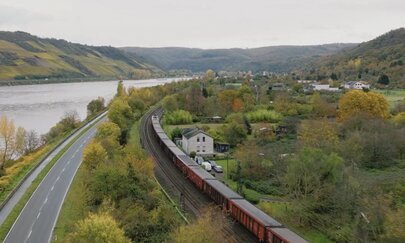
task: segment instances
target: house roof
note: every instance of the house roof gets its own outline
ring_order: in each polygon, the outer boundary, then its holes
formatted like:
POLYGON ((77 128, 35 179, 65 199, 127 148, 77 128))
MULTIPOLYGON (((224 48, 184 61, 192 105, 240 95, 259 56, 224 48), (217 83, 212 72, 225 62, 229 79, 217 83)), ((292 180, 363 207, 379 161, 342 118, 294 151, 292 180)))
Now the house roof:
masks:
POLYGON ((206 133, 202 130, 198 128, 187 128, 183 130, 182 135, 186 138, 188 139, 195 136, 200 133, 202 133, 206 135, 207 136, 213 138, 208 134, 206 133))

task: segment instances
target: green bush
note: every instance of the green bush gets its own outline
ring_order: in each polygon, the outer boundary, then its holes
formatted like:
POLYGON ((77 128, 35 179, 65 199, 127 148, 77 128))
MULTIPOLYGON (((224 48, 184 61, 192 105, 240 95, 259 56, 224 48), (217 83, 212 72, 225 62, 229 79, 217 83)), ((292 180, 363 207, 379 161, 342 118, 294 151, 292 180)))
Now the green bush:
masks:
POLYGON ((250 122, 277 122, 281 120, 282 119, 282 115, 279 113, 275 111, 271 110, 259 109, 260 110, 253 111, 248 113, 247 116, 250 122))
POLYGON ((170 125, 189 124, 193 122, 193 118, 189 111, 182 110, 178 110, 171 112, 167 113, 164 117, 164 122, 169 125, 170 125))

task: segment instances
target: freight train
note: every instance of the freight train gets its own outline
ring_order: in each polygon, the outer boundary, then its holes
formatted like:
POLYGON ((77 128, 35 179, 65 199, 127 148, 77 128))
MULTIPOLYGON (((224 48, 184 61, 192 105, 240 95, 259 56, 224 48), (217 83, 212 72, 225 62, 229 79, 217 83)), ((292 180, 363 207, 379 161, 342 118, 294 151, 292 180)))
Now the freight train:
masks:
POLYGON ((225 211, 256 236, 259 242, 278 243, 303 243, 307 241, 299 236, 259 209, 232 190, 203 169, 195 162, 174 144, 161 127, 159 116, 153 114, 152 119, 153 132, 163 150, 174 164, 185 176, 189 180, 201 191, 207 195, 225 211))

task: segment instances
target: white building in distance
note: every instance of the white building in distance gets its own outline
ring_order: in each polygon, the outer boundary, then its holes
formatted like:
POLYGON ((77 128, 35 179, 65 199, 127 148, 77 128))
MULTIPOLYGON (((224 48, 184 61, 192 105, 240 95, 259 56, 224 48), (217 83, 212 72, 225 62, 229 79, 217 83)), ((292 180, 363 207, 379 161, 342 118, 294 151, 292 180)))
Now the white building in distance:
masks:
POLYGON ((188 154, 189 154, 194 151, 198 155, 213 155, 214 153, 214 139, 206 133, 198 128, 193 128, 195 129, 184 129, 183 133, 182 134, 182 147, 184 151, 188 154))
POLYGON ((370 89, 370 84, 369 86, 368 82, 364 81, 348 81, 350 82, 346 82, 344 86, 345 89, 355 89, 359 90, 366 89, 370 89))
POLYGON ((310 85, 312 89, 312 90, 317 91, 323 91, 338 92, 339 90, 339 88, 334 88, 329 86, 331 85, 327 84, 324 84, 312 83, 314 84, 310 84, 310 85))

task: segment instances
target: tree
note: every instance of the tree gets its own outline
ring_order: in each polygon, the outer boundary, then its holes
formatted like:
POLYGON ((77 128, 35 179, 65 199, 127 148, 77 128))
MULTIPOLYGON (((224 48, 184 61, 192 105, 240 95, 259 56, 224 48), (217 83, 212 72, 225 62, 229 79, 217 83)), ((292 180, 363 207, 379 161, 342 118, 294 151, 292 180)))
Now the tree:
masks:
POLYGON ((59 122, 62 126, 64 130, 65 131, 69 131, 74 129, 78 127, 80 123, 80 118, 78 112, 74 110, 70 110, 72 111, 66 111, 62 117, 60 122, 59 122))
POLYGON ((322 98, 319 92, 316 92, 312 95, 311 100, 311 101, 313 109, 313 114, 317 117, 334 117, 336 114, 336 109, 334 105, 333 104, 329 104, 324 98, 322 98))
POLYGON ((100 143, 94 140, 93 139, 86 147, 83 152, 83 163, 84 165, 88 171, 93 171, 98 165, 106 162, 107 160, 107 154, 106 150, 102 147, 100 143))
POLYGON ((90 117, 95 115, 105 109, 105 101, 103 97, 98 97, 98 98, 91 101, 89 103, 87 106, 87 116, 90 117))
POLYGON ((118 83, 116 97, 122 97, 127 95, 126 92, 126 90, 123 84, 123 82, 121 79, 118 83))
POLYGON ((234 112, 238 112, 241 111, 244 106, 244 104, 242 100, 243 99, 237 98, 235 100, 234 98, 232 105, 232 109, 234 112))
POLYGON ((33 151, 40 146, 41 142, 39 137, 35 130, 31 130, 27 132, 25 140, 26 149, 27 154, 28 153, 33 151))
POLYGON ((394 118, 393 116, 393 121, 398 125, 405 126, 405 112, 402 112, 398 113, 394 118))
POLYGON ((255 142, 249 141, 238 146, 235 155, 236 159, 240 161, 242 169, 242 177, 252 180, 264 180, 269 178, 270 173, 270 169, 272 165, 271 161, 267 160, 264 156, 263 151, 262 152, 255 142))
POLYGON ((96 138, 97 138, 101 139, 110 137, 114 139, 118 140, 121 133, 119 126, 115 123, 108 121, 106 122, 104 122, 97 127, 97 129, 96 138))
POLYGON ((214 80, 214 79, 216 75, 215 71, 211 70, 213 69, 209 69, 206 71, 205 78, 207 81, 211 81, 214 80))
POLYGON ((207 208, 200 218, 195 223, 188 225, 180 226, 176 231, 172 233, 172 238, 174 242, 179 243, 194 243, 217 242, 224 242, 225 240, 222 233, 223 227, 227 223, 224 218, 222 214, 218 213, 213 209, 207 208))
POLYGON ((21 156, 25 154, 26 152, 26 131, 24 128, 20 127, 18 127, 16 132, 15 147, 15 149, 14 147, 16 153, 21 156))
POLYGON ((383 74, 379 76, 377 83, 385 85, 388 85, 390 83, 390 79, 389 78, 386 74, 383 74))
POLYGON ((235 146, 238 144, 242 143, 247 137, 247 133, 244 128, 243 125, 237 123, 233 121, 230 124, 224 125, 223 132, 224 138, 231 146, 235 146))
POLYGON ((117 98, 119 99, 114 99, 114 100, 110 106, 109 112, 108 113, 108 117, 111 122, 113 122, 119 126, 122 132, 129 129, 130 125, 132 124, 133 116, 132 110, 127 101, 117 98))
POLYGON ((335 153, 328 154, 319 149, 313 148, 305 148, 293 157, 289 162, 284 180, 289 194, 294 198, 298 199, 321 192, 322 192, 322 188, 328 184, 335 184, 342 180, 343 170, 343 160, 335 153))
POLYGON ((189 89, 185 94, 185 106, 186 110, 187 110, 193 114, 199 115, 202 114, 204 101, 205 99, 203 95, 202 94, 201 89, 198 83, 192 83, 191 87, 189 89))
POLYGON ((93 214, 91 213, 88 217, 80 221, 76 224, 74 232, 68 236, 68 241, 73 243, 120 243, 131 242, 125 235, 123 230, 119 228, 118 224, 111 215, 107 213, 103 213, 93 214))
POLYGON ((188 124, 192 123, 193 119, 192 114, 191 116, 190 112, 183 110, 178 110, 168 113, 164 116, 164 120, 165 124, 171 125, 188 124))
POLYGON ((177 101, 174 95, 170 95, 165 97, 162 102, 162 105, 165 111, 170 112, 174 111, 178 109, 178 106, 177 101))
POLYGON ((8 119, 4 114, 0 119, 0 137, 1 141, 0 152, 0 172, 4 171, 4 165, 7 161, 11 159, 14 153, 15 137, 15 126, 13 121, 8 119))
POLYGON ((389 117, 389 105, 387 101, 383 95, 377 93, 371 92, 365 92, 358 90, 353 90, 343 95, 339 101, 338 120, 340 121, 344 121, 360 113, 362 113, 370 117, 379 118, 385 119, 389 117))
POLYGON ((298 140, 302 147, 307 147, 320 148, 325 149, 329 151, 335 151, 338 149, 339 141, 336 125, 329 121, 325 119, 321 120, 306 120, 302 121, 298 129, 298 140))
POLYGON ((144 112, 146 108, 146 106, 143 100, 135 95, 131 95, 129 98, 128 103, 131 108, 133 113, 136 114, 138 119, 144 112))
POLYGON ((330 78, 333 80, 337 80, 338 78, 336 74, 336 73, 331 72, 333 73, 330 75, 330 78))
POLYGON ((233 110, 233 103, 236 98, 238 98, 238 91, 234 90, 222 90, 218 95, 218 106, 220 106, 220 108, 223 114, 226 114, 233 110))

